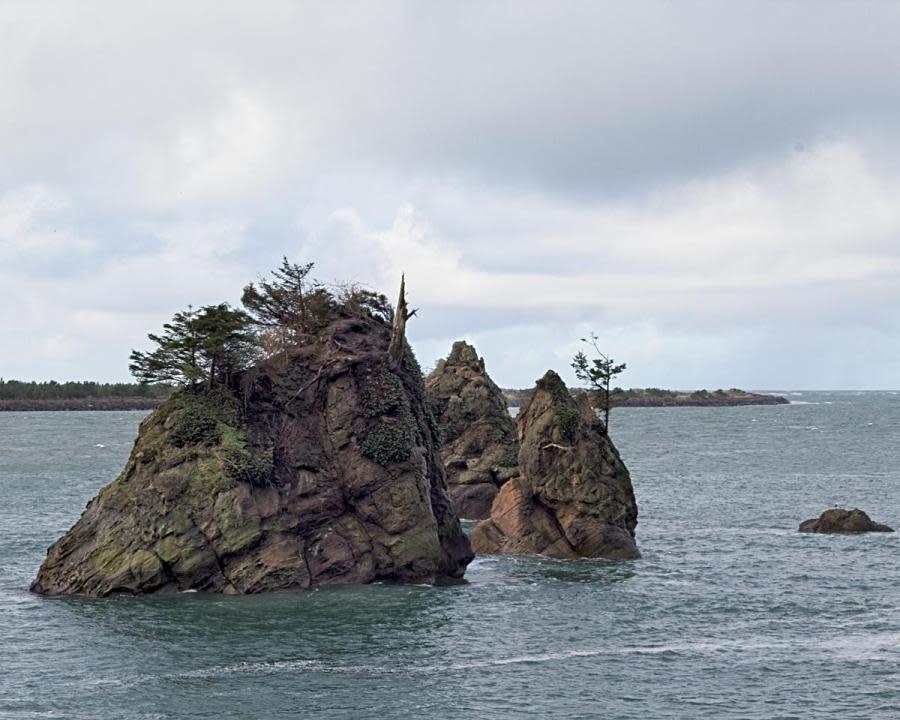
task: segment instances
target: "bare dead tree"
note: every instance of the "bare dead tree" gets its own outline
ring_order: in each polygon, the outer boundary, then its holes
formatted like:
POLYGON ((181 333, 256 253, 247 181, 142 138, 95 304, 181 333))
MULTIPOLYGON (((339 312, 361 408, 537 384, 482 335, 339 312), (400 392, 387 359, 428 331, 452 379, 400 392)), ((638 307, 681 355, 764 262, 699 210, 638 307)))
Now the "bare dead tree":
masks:
POLYGON ((395 365, 399 365, 403 356, 405 341, 406 322, 417 313, 417 309, 409 311, 406 299, 405 290, 405 274, 401 276, 401 282, 399 296, 394 315, 392 333, 388 351, 390 359, 395 365))

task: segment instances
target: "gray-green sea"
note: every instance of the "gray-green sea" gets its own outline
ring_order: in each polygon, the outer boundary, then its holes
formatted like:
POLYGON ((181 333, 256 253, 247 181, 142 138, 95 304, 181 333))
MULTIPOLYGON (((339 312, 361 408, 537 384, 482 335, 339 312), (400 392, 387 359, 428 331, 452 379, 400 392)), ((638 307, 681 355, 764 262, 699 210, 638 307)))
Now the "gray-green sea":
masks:
POLYGON ((613 412, 612 433, 631 471, 641 514, 636 536, 644 558, 630 563, 564 562, 535 558, 476 558, 464 584, 438 587, 377 585, 265 596, 225 597, 196 594, 138 598, 44 599, 26 590, 49 545, 75 521, 87 501, 123 467, 143 413, 0 413, 0 717, 85 719, 254 718, 815 718, 900 718, 900 541, 899 535, 811 536, 796 533, 798 523, 835 504, 863 507, 877 520, 900 527, 900 396, 895 393, 806 393, 789 395, 796 404, 773 407, 624 409, 613 412))

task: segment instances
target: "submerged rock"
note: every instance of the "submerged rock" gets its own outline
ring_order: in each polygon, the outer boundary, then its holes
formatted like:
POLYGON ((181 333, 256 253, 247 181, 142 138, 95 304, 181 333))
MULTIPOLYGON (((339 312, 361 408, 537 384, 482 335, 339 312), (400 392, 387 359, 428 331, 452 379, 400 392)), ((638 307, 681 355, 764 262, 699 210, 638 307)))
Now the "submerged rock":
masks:
POLYGON ((447 359, 441 359, 426 380, 428 398, 440 428, 442 440, 441 453, 451 497, 461 517, 481 520, 489 516, 491 505, 501 485, 516 474, 518 450, 515 427, 500 389, 487 374, 484 363, 472 346, 463 341, 456 341, 447 359))
POLYGON ((242 375, 234 387, 204 394, 181 390, 144 421, 123 474, 92 499, 76 525, 51 547, 31 590, 47 595, 169 592, 192 589, 228 593, 249 593, 379 581, 422 582, 462 576, 473 554, 449 498, 438 451, 437 430, 426 403, 422 373, 407 345, 398 364, 387 356, 391 330, 385 318, 344 316, 324 329, 317 340, 261 364, 242 375))
POLYGON ((875 522, 863 511, 859 509, 851 509, 834 508, 825 511, 817 518, 806 520, 800 524, 798 531, 808 533, 851 533, 874 532, 895 532, 889 526, 875 522))
POLYGON ((479 523, 472 532, 472 544, 478 554, 541 554, 556 558, 579 558, 631 559, 641 557, 633 538, 637 521, 637 508, 629 474, 616 449, 586 398, 573 399, 559 375, 549 370, 539 382, 532 396, 517 418, 520 476, 509 481, 500 490, 492 506, 490 518, 479 523))

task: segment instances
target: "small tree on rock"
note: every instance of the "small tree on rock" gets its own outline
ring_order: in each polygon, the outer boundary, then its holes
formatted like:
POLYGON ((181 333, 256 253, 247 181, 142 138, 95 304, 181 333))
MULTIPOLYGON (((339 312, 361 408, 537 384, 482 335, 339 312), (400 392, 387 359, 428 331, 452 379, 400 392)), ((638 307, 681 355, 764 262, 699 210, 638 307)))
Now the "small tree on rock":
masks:
POLYGON ((302 344, 309 334, 321 328, 332 318, 335 308, 334 297, 324 285, 308 277, 314 267, 313 263, 300 264, 292 263, 284 256, 281 266, 273 271, 269 279, 260 279, 257 284, 251 283, 244 288, 242 302, 247 312, 268 337, 270 345, 274 343, 278 349, 283 350, 293 345, 302 344))
POLYGON ((582 338, 582 342, 588 343, 599 357, 589 359, 583 351, 579 351, 574 357, 571 365, 575 372, 576 377, 587 385, 594 406, 603 412, 605 429, 608 434, 611 404, 610 399, 610 387, 612 380, 626 369, 626 363, 616 364, 614 360, 600 351, 598 343, 599 338, 592 332, 588 338, 582 338))
POLYGON ((258 340, 252 326, 252 320, 246 313, 222 304, 176 313, 172 320, 163 326, 164 331, 161 335, 149 334, 149 338, 157 347, 147 352, 131 351, 129 370, 141 384, 168 382, 194 387, 202 382, 210 388, 217 383, 227 384, 235 373, 252 363, 258 352, 258 340))

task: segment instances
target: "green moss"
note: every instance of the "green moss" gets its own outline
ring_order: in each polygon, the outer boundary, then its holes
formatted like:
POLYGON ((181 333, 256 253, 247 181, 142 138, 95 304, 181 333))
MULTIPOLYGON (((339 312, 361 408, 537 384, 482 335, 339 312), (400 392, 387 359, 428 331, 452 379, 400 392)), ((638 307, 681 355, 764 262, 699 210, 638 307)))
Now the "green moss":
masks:
POLYGON ((176 426, 172 434, 172 439, 175 445, 182 447, 189 445, 211 445, 218 441, 217 427, 218 423, 215 418, 207 414, 203 408, 192 407, 184 409, 180 412, 176 426))
POLYGON ((386 418, 377 423, 368 433, 361 446, 361 450, 364 456, 383 466, 407 460, 411 454, 414 440, 411 425, 411 418, 386 418))
POLYGON ((97 571, 104 576, 108 578, 118 577, 129 570, 131 556, 121 546, 114 544, 102 546, 93 552, 90 559, 97 571))
POLYGON ((363 409, 367 417, 378 417, 396 411, 402 406, 404 398, 404 391, 402 382, 399 377, 382 366, 374 370, 364 381, 364 386, 362 396, 363 409))
POLYGON ((569 405, 558 407, 556 413, 556 417, 562 439, 566 441, 570 441, 574 440, 580 421, 580 415, 577 409, 569 405))
POLYGON ((237 425, 239 421, 239 412, 237 403, 232 395, 222 388, 217 388, 211 391, 185 390, 175 395, 173 399, 177 414, 177 421, 172 436, 173 443, 178 446, 195 445, 215 445, 219 440, 219 425, 237 425))

